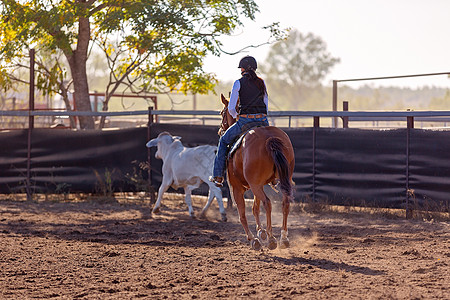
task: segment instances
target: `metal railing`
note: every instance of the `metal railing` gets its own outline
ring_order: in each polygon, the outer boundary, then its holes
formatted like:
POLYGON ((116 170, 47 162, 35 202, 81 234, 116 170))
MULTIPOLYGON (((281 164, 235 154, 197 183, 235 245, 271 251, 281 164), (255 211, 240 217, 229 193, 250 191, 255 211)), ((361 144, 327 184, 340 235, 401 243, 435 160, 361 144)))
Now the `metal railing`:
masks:
MULTIPOLYGON (((363 121, 407 121, 408 117, 418 121, 439 122, 450 122, 450 111, 269 111, 268 118, 278 118, 285 117, 290 118, 297 117, 317 119, 326 118, 346 118, 350 121, 360 122, 363 121)), ((130 116, 147 116, 152 119, 155 116, 215 116, 219 117, 220 113, 218 110, 154 110, 151 108, 148 110, 109 112, 73 111, 50 111, 44 110, 22 111, 0 111, 0 117, 35 117, 48 116, 59 117, 78 116, 107 117, 130 116)))
MULTIPOLYGON (((349 79, 333 80, 332 83, 333 83, 332 90, 332 109, 333 111, 337 111, 338 96, 338 83, 343 82, 369 81, 378 80, 392 79, 407 78, 419 77, 428 76, 447 75, 450 76, 450 72, 441 72, 439 73, 435 73, 417 74, 407 75, 389 76, 377 77, 357 78, 349 79)), ((337 127, 337 118, 333 116, 333 127, 337 127)))

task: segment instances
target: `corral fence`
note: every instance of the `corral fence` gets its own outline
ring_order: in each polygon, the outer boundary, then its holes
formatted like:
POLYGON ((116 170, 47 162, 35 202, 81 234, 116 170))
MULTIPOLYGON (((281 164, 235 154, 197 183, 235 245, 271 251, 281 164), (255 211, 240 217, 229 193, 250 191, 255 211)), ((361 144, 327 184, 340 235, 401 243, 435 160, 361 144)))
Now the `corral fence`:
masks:
MULTIPOLYGON (((362 112, 338 111, 300 112, 296 111, 280 112, 269 112, 269 117, 296 117, 309 118, 312 126, 301 128, 283 128, 290 137, 295 150, 296 162, 294 176, 296 201, 324 201, 330 204, 401 208, 409 211, 411 207, 442 211, 449 211, 450 178, 450 161, 448 153, 450 146, 450 131, 419 129, 414 128, 414 123, 423 118, 450 118, 450 111, 362 112), (406 127, 386 130, 372 130, 352 128, 326 128, 319 126, 323 118, 336 118, 351 120, 355 118, 375 119, 399 118, 404 120, 406 127)), ((26 192, 31 198, 34 193, 63 193, 84 192, 89 193, 115 191, 126 192, 148 191, 155 190, 161 182, 161 161, 154 158, 155 149, 147 150, 144 144, 164 130, 182 137, 182 142, 187 146, 206 144, 217 145, 218 139, 217 133, 218 125, 168 124, 154 122, 155 116, 219 116, 219 111, 172 111, 151 109, 143 111, 123 112, 77 112, 32 111, 24 112, 0 111, 0 115, 41 116, 131 116, 147 115, 149 120, 147 126, 122 129, 88 130, 61 130, 45 128, 35 128, 0 131, 0 193, 11 193, 26 192)), ((206 186, 202 186, 196 193, 207 194, 206 186)))

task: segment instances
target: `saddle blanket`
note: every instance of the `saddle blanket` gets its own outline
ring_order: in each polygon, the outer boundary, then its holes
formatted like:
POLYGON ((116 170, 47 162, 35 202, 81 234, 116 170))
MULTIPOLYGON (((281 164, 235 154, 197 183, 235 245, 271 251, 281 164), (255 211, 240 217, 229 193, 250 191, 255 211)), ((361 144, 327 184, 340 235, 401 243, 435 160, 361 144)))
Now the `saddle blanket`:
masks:
POLYGON ((242 143, 243 138, 252 130, 258 127, 266 127, 267 125, 263 122, 252 122, 244 125, 247 125, 243 127, 241 135, 237 138, 230 148, 230 150, 228 154, 228 159, 229 159, 233 156, 236 151, 240 146, 242 143))

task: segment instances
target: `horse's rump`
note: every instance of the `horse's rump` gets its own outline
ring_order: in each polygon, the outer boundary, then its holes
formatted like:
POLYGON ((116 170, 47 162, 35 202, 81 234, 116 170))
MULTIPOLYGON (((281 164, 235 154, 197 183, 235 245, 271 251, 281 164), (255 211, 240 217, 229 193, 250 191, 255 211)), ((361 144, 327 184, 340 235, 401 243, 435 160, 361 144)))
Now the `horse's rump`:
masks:
POLYGON ((247 183, 267 184, 273 181, 277 173, 280 180, 281 189, 284 194, 289 197, 292 195, 292 186, 291 181, 293 161, 294 157, 292 147, 289 138, 284 131, 272 126, 256 128, 250 131, 245 137, 240 147, 236 150, 238 154, 230 159, 233 171, 233 176, 237 178, 248 187, 247 183))

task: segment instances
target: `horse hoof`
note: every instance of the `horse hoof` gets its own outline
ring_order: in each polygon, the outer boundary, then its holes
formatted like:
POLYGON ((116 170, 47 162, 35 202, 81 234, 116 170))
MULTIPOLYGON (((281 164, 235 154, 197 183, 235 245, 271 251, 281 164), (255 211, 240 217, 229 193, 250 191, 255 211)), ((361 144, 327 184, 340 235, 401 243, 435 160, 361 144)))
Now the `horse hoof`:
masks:
POLYGON ((257 251, 261 250, 262 246, 261 241, 260 243, 259 239, 255 238, 251 241, 252 250, 253 249, 257 251))
POLYGON ((221 218, 223 222, 227 222, 227 217, 226 213, 222 213, 221 216, 221 218))
POLYGON ((260 240, 265 241, 267 240, 267 231, 264 229, 260 229, 259 231, 258 229, 257 235, 260 240))
POLYGON ((271 250, 273 250, 277 248, 277 242, 276 240, 273 236, 269 238, 268 247, 271 250))
POLYGON ((156 209, 155 207, 152 211, 152 213, 156 214, 160 213, 160 209, 158 206, 156 209))
POLYGON ((290 247, 290 243, 288 239, 282 239, 284 240, 280 240, 280 247, 281 249, 285 249, 290 247))

